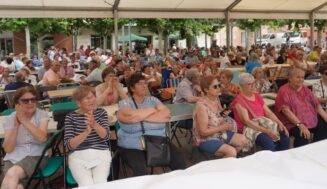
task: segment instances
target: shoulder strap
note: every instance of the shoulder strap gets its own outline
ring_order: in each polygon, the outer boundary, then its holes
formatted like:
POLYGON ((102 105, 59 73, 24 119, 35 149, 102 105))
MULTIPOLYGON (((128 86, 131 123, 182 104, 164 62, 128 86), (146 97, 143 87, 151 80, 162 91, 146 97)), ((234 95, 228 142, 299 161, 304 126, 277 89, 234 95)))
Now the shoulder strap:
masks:
POLYGON ((325 97, 324 92, 324 87, 321 79, 320 82, 322 90, 323 98, 325 98, 324 95, 325 97))
POLYGON ((246 107, 248 111, 252 114, 253 118, 256 118, 257 117, 253 110, 252 109, 249 105, 241 95, 238 95, 237 98, 239 98, 243 103, 246 107))
MULTIPOLYGON (((143 121, 140 121, 142 132, 144 135, 145 133, 145 131, 143 121)), ((131 97, 134 104, 136 108, 137 110, 138 108, 137 103, 136 103, 134 98, 132 97, 131 97)))

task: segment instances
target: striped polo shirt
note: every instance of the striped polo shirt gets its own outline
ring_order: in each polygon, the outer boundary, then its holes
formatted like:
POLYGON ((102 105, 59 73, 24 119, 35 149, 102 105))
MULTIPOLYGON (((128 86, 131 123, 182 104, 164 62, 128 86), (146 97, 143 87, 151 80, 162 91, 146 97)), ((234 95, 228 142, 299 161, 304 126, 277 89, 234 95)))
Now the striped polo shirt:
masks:
POLYGON ((103 150, 109 150, 108 141, 110 138, 110 133, 108 117, 107 113, 104 109, 100 108, 97 108, 93 113, 94 118, 97 123, 101 126, 107 130, 107 136, 103 139, 96 133, 94 129, 92 131, 89 135, 79 146, 74 149, 69 145, 71 139, 72 139, 76 136, 84 132, 87 126, 85 122, 86 120, 86 116, 75 111, 72 112, 67 115, 65 119, 65 128, 64 141, 66 149, 69 153, 70 153, 77 150, 94 149, 103 150))

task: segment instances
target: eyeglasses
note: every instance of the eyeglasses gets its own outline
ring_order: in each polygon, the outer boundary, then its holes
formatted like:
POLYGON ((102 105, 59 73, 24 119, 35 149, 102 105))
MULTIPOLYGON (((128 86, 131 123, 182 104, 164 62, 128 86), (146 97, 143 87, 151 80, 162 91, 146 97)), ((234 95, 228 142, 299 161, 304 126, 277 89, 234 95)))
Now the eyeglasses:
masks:
POLYGON ((19 101, 23 104, 32 104, 36 103, 36 98, 34 97, 35 98, 30 98, 20 99, 19 101))

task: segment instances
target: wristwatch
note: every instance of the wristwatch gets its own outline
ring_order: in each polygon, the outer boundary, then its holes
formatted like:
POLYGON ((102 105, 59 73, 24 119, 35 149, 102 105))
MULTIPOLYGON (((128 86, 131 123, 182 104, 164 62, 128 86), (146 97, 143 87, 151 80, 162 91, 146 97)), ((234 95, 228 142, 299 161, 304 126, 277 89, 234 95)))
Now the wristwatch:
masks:
POLYGON ((295 125, 295 126, 300 127, 302 123, 298 123, 296 124, 295 125))

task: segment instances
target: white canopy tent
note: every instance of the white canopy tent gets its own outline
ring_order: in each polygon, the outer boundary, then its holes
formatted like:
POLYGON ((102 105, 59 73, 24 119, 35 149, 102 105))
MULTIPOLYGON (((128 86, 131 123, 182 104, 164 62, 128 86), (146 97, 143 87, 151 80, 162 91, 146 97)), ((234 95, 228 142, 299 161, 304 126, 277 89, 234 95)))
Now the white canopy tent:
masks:
MULTIPOLYGON (((99 18, 110 17, 115 18, 117 24, 118 18, 214 18, 227 20, 227 45, 230 45, 230 28, 229 19, 245 19, 249 18, 260 19, 307 19, 311 21, 311 36, 313 35, 314 29, 314 19, 327 19, 327 0, 200 0, 142 0, 52 0, 0 0, 0 17, 14 17, 19 18, 23 17, 52 18, 68 17, 79 18, 99 18)), ((118 40, 118 26, 116 25, 115 29, 116 39, 116 43, 118 40)), ((116 44, 116 53, 118 48, 118 44, 116 44)), ((313 44, 313 39, 310 40, 311 44, 313 44)))

